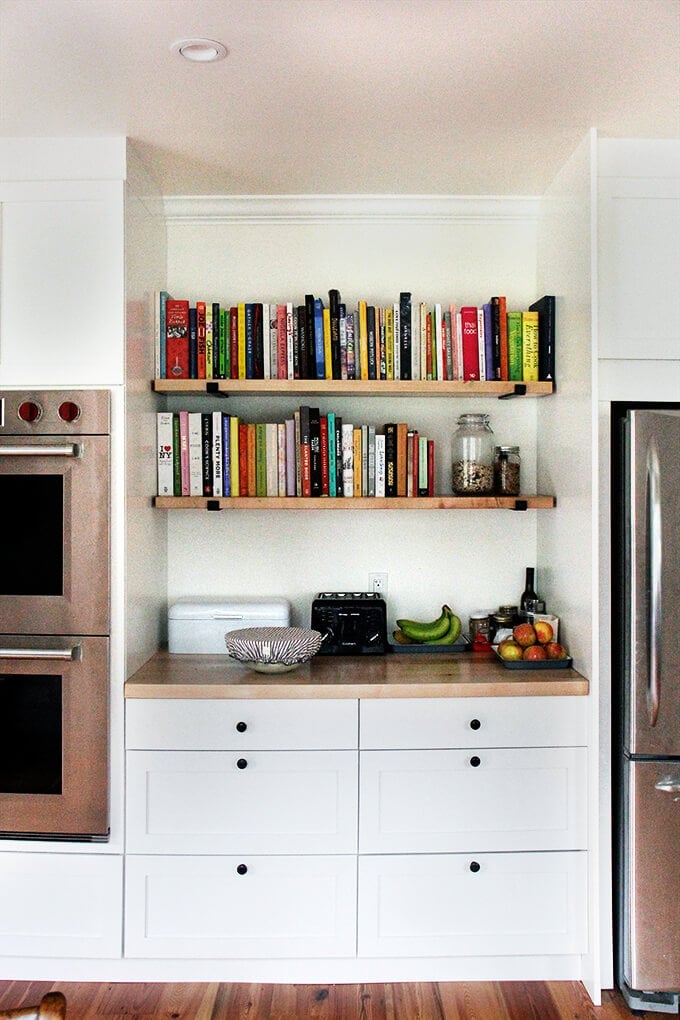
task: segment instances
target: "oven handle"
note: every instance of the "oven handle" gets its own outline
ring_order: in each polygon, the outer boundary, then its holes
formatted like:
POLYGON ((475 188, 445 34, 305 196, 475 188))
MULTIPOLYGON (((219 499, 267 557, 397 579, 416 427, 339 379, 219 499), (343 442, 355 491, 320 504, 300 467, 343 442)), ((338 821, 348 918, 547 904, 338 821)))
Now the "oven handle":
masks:
POLYGON ((81 454, 81 445, 76 443, 59 446, 52 446, 48 445, 40 446, 36 445, 18 446, 0 446, 0 456, 42 456, 79 457, 81 454))
POLYGON ((69 648, 57 649, 41 649, 17 647, 0 649, 0 660, 5 659, 38 659, 61 660, 80 660, 82 657, 82 644, 77 644, 69 648))

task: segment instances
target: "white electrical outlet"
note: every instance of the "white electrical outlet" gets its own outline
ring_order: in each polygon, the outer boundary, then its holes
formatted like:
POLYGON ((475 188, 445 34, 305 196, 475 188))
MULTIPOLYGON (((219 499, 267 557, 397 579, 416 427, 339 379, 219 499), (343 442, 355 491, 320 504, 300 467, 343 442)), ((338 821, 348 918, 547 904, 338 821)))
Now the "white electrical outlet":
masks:
POLYGON ((369 587, 369 591, 379 594, 383 599, 387 599, 388 574, 385 572, 376 572, 368 574, 369 587))

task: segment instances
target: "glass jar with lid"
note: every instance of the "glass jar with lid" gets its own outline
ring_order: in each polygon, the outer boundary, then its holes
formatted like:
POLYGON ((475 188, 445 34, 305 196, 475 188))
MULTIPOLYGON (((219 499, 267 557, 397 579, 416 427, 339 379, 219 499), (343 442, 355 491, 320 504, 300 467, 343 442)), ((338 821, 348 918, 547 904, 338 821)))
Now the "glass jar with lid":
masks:
POLYGON ((496 446, 495 451, 494 480, 495 494, 503 496, 515 496, 520 494, 520 459, 519 446, 496 446))
POLYGON ((489 423, 489 415, 482 413, 467 413, 459 416, 453 437, 452 454, 452 491, 458 495, 488 495, 493 493, 494 479, 494 435, 489 423))

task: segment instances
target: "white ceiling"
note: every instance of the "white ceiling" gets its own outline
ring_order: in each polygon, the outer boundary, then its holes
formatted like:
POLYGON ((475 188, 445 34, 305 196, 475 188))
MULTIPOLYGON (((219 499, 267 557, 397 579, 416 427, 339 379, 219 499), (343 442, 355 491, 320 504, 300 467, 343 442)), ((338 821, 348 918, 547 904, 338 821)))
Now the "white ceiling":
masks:
POLYGON ((540 194, 591 126, 612 137, 680 137, 680 0, 0 0, 0 137, 127 135, 134 140, 165 194, 308 194, 313 193, 540 194), (227 59, 211 65, 188 64, 170 50, 172 42, 193 35, 221 40, 230 50, 227 59))

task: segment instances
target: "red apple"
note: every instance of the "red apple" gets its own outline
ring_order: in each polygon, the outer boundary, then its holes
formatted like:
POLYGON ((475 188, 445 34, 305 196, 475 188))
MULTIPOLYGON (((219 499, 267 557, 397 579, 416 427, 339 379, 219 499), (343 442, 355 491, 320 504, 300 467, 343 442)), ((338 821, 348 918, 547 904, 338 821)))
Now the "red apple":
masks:
POLYGON ((532 661, 544 660, 548 657, 544 646, 539 644, 535 644, 525 648, 523 654, 523 660, 532 661))
POLYGON ((560 643, 551 641, 546 644, 545 647, 547 658, 555 660, 568 658, 568 654, 565 648, 560 643))
POLYGON ((498 654, 502 659, 510 661, 522 660, 522 648, 515 641, 508 639, 501 642, 498 646, 498 654))
POLYGON ((543 645, 553 641, 554 634, 552 625, 548 621, 536 620, 534 626, 538 642, 543 645))
POLYGON ((523 648, 536 644, 537 640, 536 632, 534 627, 531 623, 525 622, 516 626, 513 631, 513 639, 523 648))

